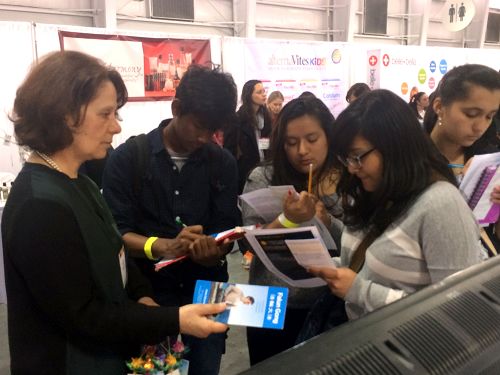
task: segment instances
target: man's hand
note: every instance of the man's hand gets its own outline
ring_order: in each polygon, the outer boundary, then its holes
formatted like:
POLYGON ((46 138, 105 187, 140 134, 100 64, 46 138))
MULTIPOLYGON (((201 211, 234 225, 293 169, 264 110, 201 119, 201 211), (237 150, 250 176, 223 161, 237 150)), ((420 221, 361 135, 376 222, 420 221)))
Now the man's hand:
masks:
POLYGON ((344 299, 351 287, 357 274, 349 268, 342 268, 320 267, 309 267, 307 271, 325 280, 332 293, 341 298, 344 299))
POLYGON ((176 237, 172 239, 160 238, 154 242, 152 249, 155 256, 167 259, 174 259, 181 256, 188 255, 192 243, 197 239, 204 237, 202 233, 203 229, 201 225, 195 225, 193 226, 188 226, 182 229, 176 237))
POLYGON ((195 262, 204 266, 209 267, 215 266, 219 264, 222 257, 226 254, 224 245, 218 246, 215 240, 212 236, 202 236, 191 243, 189 250, 189 257, 195 262))
POLYGON ((315 216, 320 220, 321 220, 326 227, 329 228, 331 224, 331 220, 327 210, 324 204, 321 200, 318 200, 315 205, 315 209, 316 211, 315 216))

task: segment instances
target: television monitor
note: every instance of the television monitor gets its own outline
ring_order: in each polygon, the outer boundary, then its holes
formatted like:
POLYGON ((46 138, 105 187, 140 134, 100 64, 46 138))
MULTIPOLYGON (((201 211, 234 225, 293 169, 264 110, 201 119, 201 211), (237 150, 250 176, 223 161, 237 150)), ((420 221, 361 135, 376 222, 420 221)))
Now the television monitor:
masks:
POLYGON ((500 257, 495 257, 449 277, 442 281, 373 312, 359 319, 335 328, 260 363, 240 374, 256 374, 288 375, 365 374, 382 375, 389 374, 465 374, 500 374, 500 257))

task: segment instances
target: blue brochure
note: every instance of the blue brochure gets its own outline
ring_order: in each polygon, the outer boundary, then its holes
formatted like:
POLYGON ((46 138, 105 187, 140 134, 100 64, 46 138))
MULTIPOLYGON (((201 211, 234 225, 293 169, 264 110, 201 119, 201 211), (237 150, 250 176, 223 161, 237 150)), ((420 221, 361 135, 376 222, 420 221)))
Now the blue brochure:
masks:
POLYGON ((193 303, 215 303, 226 302, 227 307, 225 311, 213 317, 216 321, 233 325, 238 325, 276 329, 283 329, 288 295, 288 289, 284 287, 280 287, 240 284, 197 280, 193 299, 193 303))

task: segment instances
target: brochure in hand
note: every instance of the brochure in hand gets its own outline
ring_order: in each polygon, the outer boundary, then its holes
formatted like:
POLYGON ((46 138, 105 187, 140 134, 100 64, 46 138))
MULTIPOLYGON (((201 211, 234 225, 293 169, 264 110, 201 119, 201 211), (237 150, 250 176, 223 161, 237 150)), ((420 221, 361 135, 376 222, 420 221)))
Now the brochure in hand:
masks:
POLYGON ((225 302, 227 306, 225 311, 212 317, 214 320, 220 322, 232 325, 238 325, 264 328, 279 329, 283 329, 285 317, 288 295, 288 289, 283 287, 240 284, 221 282, 198 280, 195 287, 193 303, 216 303, 225 302))
POLYGON ((321 286, 326 284, 324 280, 314 276, 307 272, 306 268, 312 266, 321 266, 336 267, 332 258, 333 254, 332 250, 327 248, 316 226, 289 229, 288 228, 278 229, 264 229, 248 231, 245 236, 255 253, 268 270, 275 275, 291 286, 298 287, 314 287, 321 286))

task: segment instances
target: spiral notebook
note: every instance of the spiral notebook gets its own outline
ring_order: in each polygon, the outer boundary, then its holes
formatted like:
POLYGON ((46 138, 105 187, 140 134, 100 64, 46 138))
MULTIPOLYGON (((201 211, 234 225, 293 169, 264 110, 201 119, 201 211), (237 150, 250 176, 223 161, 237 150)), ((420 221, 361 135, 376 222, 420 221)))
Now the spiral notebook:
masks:
POLYGON ((500 206, 496 204, 491 204, 490 197, 491 193, 494 187, 498 182, 500 173, 498 165, 491 165, 484 168, 472 192, 468 201, 469 206, 473 211, 480 224, 487 224, 496 222, 500 213, 500 206))
POLYGON ((488 186, 488 185, 495 175, 495 174, 499 166, 487 166, 483 171, 476 186, 473 191, 473 192, 468 201, 469 207, 474 210, 484 193, 488 186))
POLYGON ((500 213, 500 205, 492 203, 490 199, 493 190, 495 186, 500 185, 500 151, 496 153, 477 155, 473 158, 460 184, 459 188, 472 210, 478 222, 482 226, 486 226, 497 221, 500 213))

